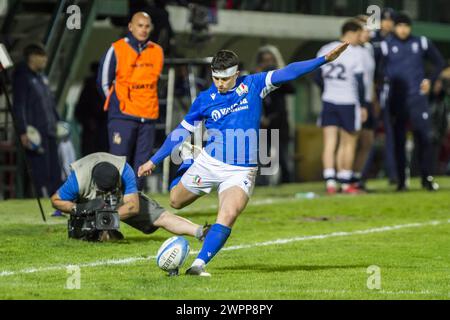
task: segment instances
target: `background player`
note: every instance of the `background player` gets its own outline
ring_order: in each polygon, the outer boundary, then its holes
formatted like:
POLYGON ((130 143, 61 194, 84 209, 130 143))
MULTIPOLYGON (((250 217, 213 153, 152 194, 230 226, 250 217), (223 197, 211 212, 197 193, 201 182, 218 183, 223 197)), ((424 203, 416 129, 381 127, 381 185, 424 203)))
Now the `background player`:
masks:
POLYGON ((355 157, 353 168, 353 181, 358 189, 365 190, 365 186, 362 173, 372 147, 374 142, 375 130, 375 120, 379 112, 379 105, 375 93, 375 86, 374 82, 376 65, 375 60, 373 47, 370 41, 370 32, 367 26, 367 16, 358 16, 357 18, 360 22, 363 28, 360 38, 360 45, 357 47, 360 49, 363 63, 365 92, 365 106, 367 110, 367 120, 363 123, 362 128, 359 134, 355 157))
POLYGON ((257 136, 261 118, 262 100, 268 93, 276 89, 278 85, 297 78, 316 69, 325 63, 336 59, 347 47, 348 43, 340 44, 336 43, 336 46, 325 55, 312 60, 292 63, 282 69, 240 77, 238 69, 239 60, 236 54, 227 50, 221 50, 214 57, 211 64, 213 83, 209 89, 201 93, 194 102, 189 112, 179 126, 169 135, 161 148, 149 161, 139 168, 139 176, 151 174, 157 164, 170 154, 174 148, 192 132, 200 121, 205 120, 205 126, 209 134, 206 146, 170 193, 170 201, 173 208, 183 208, 214 188, 218 188, 219 198, 219 207, 217 219, 205 238, 205 242, 197 258, 186 273, 191 275, 210 276, 203 268, 223 246, 231 233, 231 229, 240 213, 245 209, 254 185, 257 168, 258 140, 257 136), (254 134, 254 139, 250 138, 246 144, 246 136, 236 137, 237 132, 244 132, 250 135, 254 134), (230 136, 230 131, 234 133, 230 136))
MULTIPOLYGON (((326 186, 328 194, 335 194, 337 190, 336 178, 341 184, 343 193, 358 193, 358 189, 351 185, 353 165, 358 132, 361 128, 361 123, 365 121, 367 114, 365 108, 365 93, 363 60, 359 46, 362 29, 361 24, 355 20, 346 21, 341 29, 342 36, 341 40, 350 44, 349 48, 335 61, 324 66, 316 74, 316 81, 322 89, 323 109, 320 118, 320 124, 323 128, 324 146, 322 157, 324 171, 322 176, 326 181, 326 186)), ((322 47, 316 55, 321 56, 339 44, 337 40, 322 47)))

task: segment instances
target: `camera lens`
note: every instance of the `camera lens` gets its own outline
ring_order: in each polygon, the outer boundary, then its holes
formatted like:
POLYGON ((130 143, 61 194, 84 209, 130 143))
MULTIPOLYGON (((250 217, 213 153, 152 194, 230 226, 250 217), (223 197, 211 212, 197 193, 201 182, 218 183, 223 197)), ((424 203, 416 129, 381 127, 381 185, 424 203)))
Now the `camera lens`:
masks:
POLYGON ((102 223, 105 225, 109 225, 111 222, 111 218, 109 216, 105 215, 102 217, 102 223))

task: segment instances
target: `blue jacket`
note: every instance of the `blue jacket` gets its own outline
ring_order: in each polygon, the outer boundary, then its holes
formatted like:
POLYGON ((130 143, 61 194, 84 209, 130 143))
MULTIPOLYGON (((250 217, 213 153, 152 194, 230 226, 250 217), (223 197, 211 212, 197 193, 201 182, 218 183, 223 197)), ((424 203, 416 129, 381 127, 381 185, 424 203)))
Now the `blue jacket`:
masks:
MULTIPOLYGON (((101 59, 97 79, 97 87, 104 99, 108 96, 111 87, 116 77, 116 73, 117 61, 113 46, 111 46, 101 59)), ((135 117, 122 113, 119 107, 120 103, 115 92, 113 92, 110 98, 108 113, 108 119, 125 119, 143 122, 148 122, 152 120, 149 120, 135 117)), ((131 47, 139 53, 143 51, 147 47, 148 41, 144 42, 140 42, 129 32, 126 36, 127 40, 131 47)))
POLYGON ((13 75, 13 110, 18 128, 18 135, 25 134, 27 125, 33 126, 39 131, 41 135, 46 136, 56 137, 56 123, 59 119, 56 109, 56 105, 54 97, 49 87, 47 78, 43 75, 35 72, 30 69, 26 63, 20 63, 17 67, 13 75))
POLYGON ((381 43, 381 53, 382 51, 381 66, 385 79, 384 79, 390 86, 391 93, 398 96, 413 95, 420 95, 420 85, 423 79, 427 78, 434 82, 445 67, 445 61, 433 43, 425 37, 410 36, 407 40, 402 40, 395 36, 391 36, 381 43), (430 61, 434 66, 434 70, 428 78, 425 73, 425 60, 430 61))
POLYGON ((375 80, 377 85, 381 85, 383 81, 384 76, 380 67, 381 59, 382 59, 381 44, 384 41, 392 37, 391 33, 385 36, 382 35, 380 29, 375 31, 371 33, 371 38, 370 43, 372 44, 374 51, 374 56, 376 65, 375 74, 375 80))

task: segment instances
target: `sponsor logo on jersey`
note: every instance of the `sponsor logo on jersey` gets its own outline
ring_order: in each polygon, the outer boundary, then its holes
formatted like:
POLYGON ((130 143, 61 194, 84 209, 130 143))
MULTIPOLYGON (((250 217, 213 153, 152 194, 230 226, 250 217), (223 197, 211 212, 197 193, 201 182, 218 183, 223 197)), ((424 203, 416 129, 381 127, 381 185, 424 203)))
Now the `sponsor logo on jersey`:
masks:
POLYGON ((214 110, 213 112, 212 110, 211 116, 212 118, 215 122, 221 118, 222 116, 219 110, 214 110))
POLYGON ((241 83, 236 90, 235 90, 238 95, 238 96, 242 96, 243 94, 248 93, 249 89, 248 91, 248 86, 243 83, 241 83))
POLYGON ((217 94, 213 93, 209 96, 211 96, 212 100, 215 100, 216 95, 217 94))
POLYGON ((248 102, 249 101, 245 98, 238 103, 236 103, 227 108, 222 108, 218 110, 213 110, 211 114, 211 118, 216 122, 217 121, 224 116, 225 116, 231 113, 249 109, 248 102))

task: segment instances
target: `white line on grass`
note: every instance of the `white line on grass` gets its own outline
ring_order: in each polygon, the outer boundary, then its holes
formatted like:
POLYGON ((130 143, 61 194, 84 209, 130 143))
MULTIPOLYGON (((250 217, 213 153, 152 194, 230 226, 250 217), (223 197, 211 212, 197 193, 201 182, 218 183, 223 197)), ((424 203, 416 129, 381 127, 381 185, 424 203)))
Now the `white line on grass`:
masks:
MULTIPOLYGON (((222 251, 230 251, 273 245, 281 245, 295 242, 348 236, 357 235, 361 235, 385 232, 408 228, 415 228, 427 226, 434 226, 442 224, 450 223, 450 219, 446 220, 440 221, 435 220, 426 222, 403 224, 402 225, 386 226, 375 228, 345 232, 335 232, 327 234, 305 236, 281 239, 257 243, 224 247, 222 251)), ((101 260, 93 262, 76 264, 79 268, 86 267, 93 267, 111 265, 122 265, 131 264, 140 261, 155 259, 157 256, 150 256, 146 257, 132 257, 121 259, 117 259, 101 260)), ((11 276, 21 274, 29 274, 33 273, 63 270, 74 264, 69 264, 67 265, 59 265, 37 268, 29 268, 16 271, 10 271, 6 270, 0 272, 0 277, 11 276)), ((195 254, 199 251, 193 251, 189 254, 195 254)))

